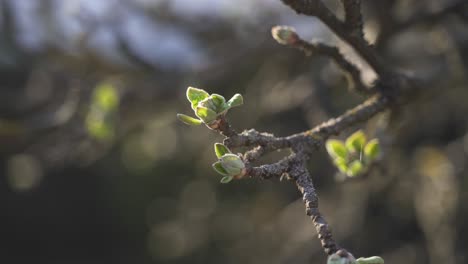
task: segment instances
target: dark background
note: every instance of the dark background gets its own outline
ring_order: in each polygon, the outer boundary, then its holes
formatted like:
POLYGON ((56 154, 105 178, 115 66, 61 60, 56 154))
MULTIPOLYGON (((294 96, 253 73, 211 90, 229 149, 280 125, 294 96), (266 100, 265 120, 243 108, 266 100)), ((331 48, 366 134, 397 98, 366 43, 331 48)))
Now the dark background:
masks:
MULTIPOLYGON (((220 136, 202 127, 188 127, 176 121, 176 112, 191 113, 185 97, 186 87, 190 85, 230 97, 237 92, 244 94, 245 105, 229 112, 229 117, 236 130, 253 128, 282 136, 303 131, 339 114, 362 101, 364 97, 348 92, 346 80, 330 60, 319 56, 304 57, 300 52, 277 45, 270 35, 271 27, 278 24, 293 25, 304 39, 316 38, 337 45, 362 68, 363 78, 370 83, 376 75, 346 45, 338 40, 315 18, 299 16, 276 0, 170 0, 66 0, 1 0, 0 7, 0 263, 84 263, 326 263, 313 226, 305 214, 300 196, 292 183, 249 179, 223 185, 211 166, 215 159, 213 143, 223 140, 220 136), (119 98, 119 105, 109 110, 100 108, 95 92, 104 85, 109 87, 111 95, 119 98)), ((363 0, 366 36, 391 65, 430 80, 427 91, 407 105, 378 115, 367 123, 344 132, 342 138, 359 128, 382 142, 384 155, 379 165, 364 179, 341 183, 336 180, 336 172, 323 149, 313 154, 309 167, 320 197, 321 209, 331 224, 337 241, 357 256, 381 255, 388 263, 466 263, 468 243, 468 161, 468 81, 468 11, 463 7, 400 29, 395 24, 424 14, 436 12, 455 1, 363 0)), ((327 5, 342 16, 339 1, 326 1, 327 5)), ((272 163, 285 153, 276 153, 264 159, 272 163)))

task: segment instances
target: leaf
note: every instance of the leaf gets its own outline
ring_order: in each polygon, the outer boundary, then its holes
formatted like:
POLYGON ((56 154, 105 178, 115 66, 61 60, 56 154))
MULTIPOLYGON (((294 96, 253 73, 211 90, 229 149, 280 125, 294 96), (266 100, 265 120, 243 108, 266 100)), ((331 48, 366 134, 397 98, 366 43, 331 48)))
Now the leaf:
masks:
POLYGON ((219 113, 223 112, 228 106, 226 103, 225 98, 222 96, 218 94, 212 94, 210 97, 212 100, 216 109, 216 112, 219 113))
POLYGON ((339 171, 345 174, 347 173, 348 167, 346 160, 342 158, 338 157, 336 158, 335 158, 333 162, 334 162, 335 166, 339 169, 339 171))
POLYGON ((362 173, 364 171, 364 167, 361 161, 357 160, 352 162, 351 162, 348 167, 348 169, 346 173, 349 177, 353 177, 358 175, 362 173))
POLYGON ((377 139, 373 139, 367 143, 364 149, 364 152, 365 160, 370 162, 376 159, 380 154, 380 147, 379 140, 377 139))
POLYGON ((230 108, 239 106, 243 104, 243 98, 241 94, 235 94, 227 103, 230 108))
POLYGON ((327 151, 332 158, 340 158, 346 160, 348 156, 348 152, 343 142, 339 140, 331 139, 326 142, 326 147, 327 151))
POLYGON ((224 176, 227 176, 228 175, 227 171, 222 167, 224 166, 222 166, 220 161, 218 161, 214 163, 213 162, 212 166, 215 171, 220 174, 224 176))
POLYGON ((215 143, 214 147, 216 155, 218 159, 227 154, 231 153, 229 149, 224 145, 220 143, 215 143))
POLYGON ((216 119, 217 115, 214 111, 205 107, 199 106, 196 109, 196 114, 199 118, 203 120, 204 123, 209 123, 214 120, 216 119))
POLYGON ((177 118, 182 122, 188 125, 199 125, 203 123, 202 120, 191 117, 187 115, 181 114, 177 114, 177 118))
POLYGON ((359 130, 351 135, 347 138, 345 144, 348 151, 353 152, 361 152, 367 140, 365 134, 361 131, 363 130, 359 130))
POLYGON ((233 177, 231 176, 224 176, 220 181, 221 183, 226 184, 230 182, 231 180, 232 182, 233 177))
POLYGON ((372 256, 374 257, 364 258, 358 258, 356 261, 357 264, 384 264, 384 260, 381 257, 377 256, 372 256))
POLYGON ((220 159, 221 163, 223 167, 227 172, 230 176, 235 176, 240 174, 245 167, 244 163, 243 162, 240 158, 240 157, 234 154, 224 154, 220 159))
POLYGON ((119 102, 119 95, 115 87, 112 85, 108 83, 103 83, 98 85, 95 89, 93 93, 93 103, 97 104, 99 107, 106 111, 111 111, 115 110, 118 106, 119 102))
POLYGON ((205 90, 204 90, 192 87, 188 87, 186 94, 188 101, 191 102, 193 108, 201 101, 210 96, 209 95, 205 90))

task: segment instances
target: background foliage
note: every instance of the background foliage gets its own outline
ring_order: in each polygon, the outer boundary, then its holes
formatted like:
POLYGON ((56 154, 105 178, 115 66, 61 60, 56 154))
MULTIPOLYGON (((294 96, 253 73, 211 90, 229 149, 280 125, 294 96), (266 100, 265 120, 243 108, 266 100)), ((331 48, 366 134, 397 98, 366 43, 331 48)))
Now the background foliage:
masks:
MULTIPOLYGON (((305 130, 341 113, 363 99, 346 91, 346 80, 328 59, 314 56, 305 58, 300 52, 277 45, 270 37, 270 27, 279 24, 293 25, 304 38, 317 38, 338 44, 351 58, 356 56, 315 19, 298 16, 278 1, 178 0, 102 0, 44 1, 2 0, 0 22, 0 211, 0 261, 10 263, 324 263, 324 256, 315 237, 315 230, 303 211, 303 205, 294 185, 272 181, 244 180, 222 185, 210 165, 216 160, 212 147, 221 137, 202 128, 189 128, 177 122, 175 112, 190 112, 185 99, 185 88, 190 85, 230 97, 236 93, 244 94, 244 106, 229 113, 232 124, 239 130, 251 128, 283 135, 305 130)), ((468 207, 465 202, 468 197, 468 103, 468 30, 468 11, 464 8, 401 29, 388 27, 392 20, 402 21, 440 10, 454 1, 363 0, 366 38, 374 40, 381 36, 378 48, 393 65, 424 75, 437 77, 424 95, 403 108, 379 115, 363 128, 370 138, 379 137, 384 155, 381 162, 365 179, 337 184, 336 170, 324 150, 310 160, 310 169, 320 195, 322 211, 330 222, 337 240, 350 251, 364 255, 380 255, 389 263, 466 263, 468 207)), ((361 65, 365 80, 371 82, 374 77, 366 65, 361 65)), ((337 1, 326 1, 327 5, 341 13, 337 1)), ((355 130, 350 130, 339 139, 344 139, 355 130)))

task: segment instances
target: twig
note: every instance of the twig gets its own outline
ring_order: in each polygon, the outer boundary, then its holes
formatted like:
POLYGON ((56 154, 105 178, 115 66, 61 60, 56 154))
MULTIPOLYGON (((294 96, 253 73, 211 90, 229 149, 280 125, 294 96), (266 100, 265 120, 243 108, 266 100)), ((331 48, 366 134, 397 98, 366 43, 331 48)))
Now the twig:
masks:
POLYGON ((345 57, 339 50, 337 47, 327 45, 323 43, 318 42, 312 43, 299 38, 292 46, 302 51, 307 55, 318 54, 330 57, 341 69, 345 73, 349 74, 352 79, 351 85, 350 89, 358 92, 362 94, 372 94, 376 90, 371 90, 362 82, 360 69, 354 64, 347 59, 345 57))
POLYGON ((345 14, 345 22, 348 26, 353 32, 352 34, 358 35, 362 38, 364 38, 363 31, 363 21, 361 11, 361 0, 341 0, 342 3, 344 8, 345 14))
POLYGON ((387 66, 383 62, 376 52, 374 48, 368 44, 361 34, 353 34, 345 23, 341 21, 319 0, 280 0, 285 4, 289 6, 299 14, 309 15, 310 16, 315 16, 321 20, 326 25, 338 36, 343 40, 350 44, 356 51, 374 70, 379 76, 387 74, 390 72, 387 66))

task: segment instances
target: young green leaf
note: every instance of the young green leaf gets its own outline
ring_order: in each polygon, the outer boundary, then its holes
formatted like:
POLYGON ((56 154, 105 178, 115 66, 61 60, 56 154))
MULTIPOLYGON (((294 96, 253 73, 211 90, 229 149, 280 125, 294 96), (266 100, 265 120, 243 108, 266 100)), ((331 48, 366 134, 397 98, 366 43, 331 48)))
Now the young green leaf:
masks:
POLYGON ((222 167, 224 166, 222 166, 220 161, 213 163, 212 166, 215 171, 220 174, 224 176, 228 176, 228 175, 227 171, 222 167))
POLYGON ((233 177, 231 176, 225 176, 219 181, 224 184, 231 182, 229 181, 232 181, 233 177))
POLYGON ((215 143, 214 147, 217 158, 220 158, 226 154, 227 154, 231 153, 229 149, 224 145, 220 143, 215 143))
POLYGON ((346 173, 349 177, 353 177, 358 175, 362 173, 364 171, 364 167, 361 161, 357 160, 355 160, 349 164, 348 169, 346 173))
POLYGON ((220 159, 221 163, 221 164, 230 176, 235 176, 240 174, 245 167, 245 166, 243 162, 240 158, 240 157, 234 154, 228 154, 223 155, 220 159))
POLYGON ((340 158, 346 160, 348 156, 348 152, 343 142, 339 140, 331 139, 326 142, 326 147, 327 151, 332 158, 340 158))
POLYGON ((188 101, 191 102, 192 106, 196 106, 198 103, 199 102, 208 97, 209 97, 209 94, 204 90, 192 87, 188 87, 186 94, 188 101))
POLYGON ((357 264, 384 264, 384 260, 381 257, 377 256, 372 256, 374 257, 364 258, 358 258, 356 261, 357 264))
POLYGON ((224 111, 227 107, 227 105, 224 97, 218 94, 212 94, 210 97, 212 101, 213 102, 217 113, 220 113, 224 111))
POLYGON ((177 118, 182 122, 188 125, 199 125, 203 123, 200 119, 198 119, 191 117, 187 115, 181 114, 177 114, 177 118))
POLYGON ((210 123, 212 121, 216 119, 217 115, 214 111, 208 108, 200 106, 199 105, 196 109, 196 115, 206 123, 210 123))
POLYGON ((365 134, 360 130, 351 135, 347 138, 345 144, 347 149, 351 152, 361 152, 367 140, 365 134))
POLYGON ((226 103, 230 106, 228 107, 234 107, 239 106, 243 104, 243 98, 241 94, 236 94, 226 103))
POLYGON ((380 147, 379 140, 377 139, 373 139, 367 143, 364 149, 364 152, 365 160, 370 162, 371 161, 375 160, 380 154, 380 147))
POLYGON ((335 165, 339 170, 341 172, 345 174, 346 174, 348 170, 348 166, 346 160, 342 158, 338 157, 336 158, 335 158, 333 162, 335 165))

